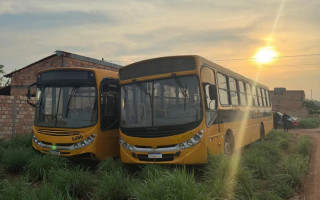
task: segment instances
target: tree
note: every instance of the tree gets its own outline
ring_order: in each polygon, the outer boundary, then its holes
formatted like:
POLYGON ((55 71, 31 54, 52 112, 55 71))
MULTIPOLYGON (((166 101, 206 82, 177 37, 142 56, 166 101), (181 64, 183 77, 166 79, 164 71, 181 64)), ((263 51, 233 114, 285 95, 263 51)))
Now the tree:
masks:
POLYGON ((304 103, 304 104, 308 109, 316 111, 316 110, 320 110, 320 102, 315 100, 306 100, 304 103))
POLYGON ((5 73, 4 69, 4 65, 1 65, 0 63, 0 86, 4 86, 4 87, 9 85, 11 83, 11 79, 6 78, 3 76, 5 73))

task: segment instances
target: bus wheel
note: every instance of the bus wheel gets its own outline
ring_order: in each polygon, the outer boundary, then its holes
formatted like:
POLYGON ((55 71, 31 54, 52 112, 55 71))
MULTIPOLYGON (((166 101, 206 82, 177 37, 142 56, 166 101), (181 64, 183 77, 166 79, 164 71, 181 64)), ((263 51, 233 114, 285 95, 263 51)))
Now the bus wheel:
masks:
POLYGON ((225 135, 224 146, 224 153, 227 155, 231 155, 234 151, 234 139, 232 133, 228 133, 225 135))
POLYGON ((264 139, 265 135, 265 131, 264 126, 261 122, 260 127, 260 140, 264 139))

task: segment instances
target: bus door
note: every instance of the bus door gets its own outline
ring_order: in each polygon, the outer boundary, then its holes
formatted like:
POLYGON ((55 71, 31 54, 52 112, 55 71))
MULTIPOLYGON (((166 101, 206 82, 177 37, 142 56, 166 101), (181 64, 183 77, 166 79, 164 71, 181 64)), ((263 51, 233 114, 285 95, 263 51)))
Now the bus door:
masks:
POLYGON ((221 137, 219 120, 218 119, 218 112, 217 108, 218 98, 215 77, 214 71, 208 67, 204 66, 203 65, 201 72, 201 79, 203 87, 204 94, 205 112, 205 119, 207 130, 207 139, 208 137, 207 146, 210 154, 218 153, 222 152, 223 149, 221 144, 223 144, 223 138, 221 137))
POLYGON ((117 80, 107 78, 102 81, 100 87, 100 100, 101 104, 100 111, 100 121, 101 137, 105 139, 99 140, 104 142, 106 144, 98 145, 104 148, 104 151, 108 150, 108 155, 116 154, 119 150, 118 140, 120 112, 120 89, 118 80, 117 80))

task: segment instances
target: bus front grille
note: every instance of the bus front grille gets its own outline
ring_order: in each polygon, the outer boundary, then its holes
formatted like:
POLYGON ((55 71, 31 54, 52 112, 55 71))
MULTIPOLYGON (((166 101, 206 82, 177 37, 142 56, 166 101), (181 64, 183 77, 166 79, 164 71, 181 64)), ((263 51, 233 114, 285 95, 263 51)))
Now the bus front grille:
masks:
POLYGON ((38 133, 47 135, 56 136, 63 136, 78 135, 82 133, 79 131, 73 131, 57 130, 44 129, 40 129, 39 128, 38 133))

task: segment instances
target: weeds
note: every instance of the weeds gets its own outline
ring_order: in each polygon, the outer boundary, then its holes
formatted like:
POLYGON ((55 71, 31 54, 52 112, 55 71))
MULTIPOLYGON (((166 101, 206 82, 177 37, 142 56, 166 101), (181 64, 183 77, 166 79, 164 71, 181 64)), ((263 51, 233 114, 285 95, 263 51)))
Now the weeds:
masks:
POLYGON ((31 148, 19 147, 15 148, 11 147, 9 148, 4 150, 3 153, 1 160, 1 162, 4 166, 7 171, 12 172, 19 172, 23 170, 23 169, 32 158, 35 154, 35 153, 31 148))
POLYGON ((292 176, 288 174, 277 174, 273 176, 272 175, 268 188, 268 190, 273 192, 273 193, 278 195, 280 197, 285 198, 287 199, 291 197, 293 192, 293 187, 294 181, 292 176))
POLYGON ((30 160, 31 161, 27 164, 26 168, 33 179, 40 180, 47 176, 49 171, 53 169, 55 170, 68 167, 67 166, 67 160, 64 158, 59 157, 47 154, 45 155, 38 154, 30 160))
POLYGON ((299 123, 299 128, 318 128, 320 124, 320 119, 318 118, 307 118, 305 119, 301 119, 299 123))
POLYGON ((65 192, 65 194, 74 197, 82 198, 86 196, 92 189, 96 184, 96 180, 93 174, 92 174, 88 171, 86 171, 82 169, 77 168, 70 170, 72 169, 66 169, 60 168, 62 169, 55 169, 51 170, 48 174, 48 179, 51 184, 61 191, 65 192))
POLYGON ((310 137, 308 136, 301 136, 299 139, 299 140, 296 146, 295 147, 295 151, 298 153, 308 157, 310 155, 312 146, 312 141, 310 137))
POLYGON ((293 179, 294 186, 301 186, 301 180, 303 176, 307 171, 307 165, 308 159, 300 154, 294 154, 292 155, 291 155, 283 161, 283 164, 284 172, 292 177, 293 179))

